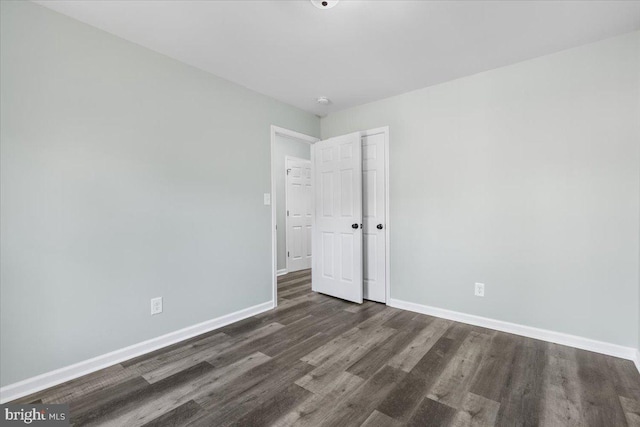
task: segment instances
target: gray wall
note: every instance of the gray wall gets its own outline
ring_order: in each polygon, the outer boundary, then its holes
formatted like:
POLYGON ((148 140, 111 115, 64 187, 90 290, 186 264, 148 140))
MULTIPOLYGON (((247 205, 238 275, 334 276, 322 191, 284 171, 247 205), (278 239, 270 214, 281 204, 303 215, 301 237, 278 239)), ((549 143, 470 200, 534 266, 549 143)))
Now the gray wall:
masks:
POLYGON ((286 233, 285 178, 285 156, 291 156, 306 159, 310 159, 311 144, 278 135, 276 139, 274 154, 275 159, 276 185, 276 200, 277 222, 277 270, 286 269, 286 233))
POLYGON ((390 168, 391 294, 394 298, 634 347, 638 344, 640 145, 640 33, 634 33, 464 78, 329 115, 321 121, 323 138, 381 126, 390 125, 390 168), (485 298, 473 296, 474 281, 486 283, 485 298))
POLYGON ((30 2, 2 2, 1 7, 1 278, 0 383, 4 385, 270 300, 271 296, 271 263, 270 206, 263 206, 263 193, 270 192, 270 124, 319 136, 318 118, 63 16, 30 2), (151 317, 149 299, 164 296, 164 314, 151 317))

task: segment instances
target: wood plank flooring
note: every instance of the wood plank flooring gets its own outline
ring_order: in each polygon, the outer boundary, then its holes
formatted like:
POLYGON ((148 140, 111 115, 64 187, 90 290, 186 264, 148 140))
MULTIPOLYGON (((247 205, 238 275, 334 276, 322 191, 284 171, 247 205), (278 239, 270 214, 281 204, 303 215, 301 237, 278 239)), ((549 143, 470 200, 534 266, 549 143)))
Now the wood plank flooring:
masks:
POLYGON ((640 376, 632 362, 625 360, 391 308, 372 302, 357 305, 312 292, 310 270, 283 275, 278 283, 278 308, 21 399, 20 402, 69 403, 73 425, 138 426, 467 426, 640 426, 640 376))

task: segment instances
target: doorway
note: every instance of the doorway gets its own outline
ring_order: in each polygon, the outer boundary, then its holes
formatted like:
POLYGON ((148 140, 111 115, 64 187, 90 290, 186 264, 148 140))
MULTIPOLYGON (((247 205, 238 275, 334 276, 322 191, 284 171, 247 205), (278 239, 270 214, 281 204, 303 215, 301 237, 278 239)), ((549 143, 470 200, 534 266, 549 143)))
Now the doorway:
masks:
MULTIPOLYGON (((278 282, 306 282, 313 276, 311 286, 314 291, 360 303, 364 299, 385 303, 389 300, 390 289, 389 252, 389 132, 387 127, 345 135, 323 141, 272 125, 271 135, 273 278, 273 296, 274 306, 278 305, 278 282), (310 156, 284 155, 278 144, 283 141, 295 142, 310 148, 310 156), (283 175, 282 186, 276 185, 279 172, 283 175), (278 205, 283 213, 285 219, 279 222, 278 205)), ((288 289, 281 294, 288 296, 297 295, 298 290, 288 289)))
MULTIPOLYGON (((304 230, 304 226, 309 222, 304 207, 299 208, 297 202, 293 208, 289 206, 289 217, 287 217, 287 185, 299 184, 308 184, 312 177, 307 181, 303 179, 286 179, 302 174, 306 171, 291 171, 287 174, 287 169, 293 169, 290 161, 310 161, 312 144, 319 139, 293 131, 275 126, 271 126, 271 167, 272 233, 272 281, 274 306, 277 306, 278 298, 278 276, 283 282, 304 269, 305 263, 311 263, 310 259, 304 260, 305 255, 311 255, 308 250, 312 247, 305 248, 303 238, 302 231, 309 231, 313 228, 312 218, 309 230, 304 230), (294 215, 301 214, 301 218, 290 217, 293 209, 294 215), (294 228, 293 232, 286 233, 288 227, 294 228), (289 262, 292 254, 294 258, 294 263, 289 262), (288 268, 293 268, 290 273, 288 268), (293 222, 287 219, 292 218, 293 222), (303 215, 300 211, 305 211, 303 215)), ((300 186, 293 190, 303 192, 300 186)), ((288 199, 292 199, 291 195, 288 199)))

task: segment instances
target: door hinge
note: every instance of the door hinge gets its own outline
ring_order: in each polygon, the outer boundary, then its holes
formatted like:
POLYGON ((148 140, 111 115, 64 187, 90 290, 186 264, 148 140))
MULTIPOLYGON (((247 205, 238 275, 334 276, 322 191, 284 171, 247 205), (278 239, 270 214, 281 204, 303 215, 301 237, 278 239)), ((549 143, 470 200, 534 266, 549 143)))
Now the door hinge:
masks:
POLYGON ((289 216, 289 210, 287 210, 287 216, 289 216))
POLYGON ((289 254, 289 250, 287 253, 287 257, 291 256, 289 254))

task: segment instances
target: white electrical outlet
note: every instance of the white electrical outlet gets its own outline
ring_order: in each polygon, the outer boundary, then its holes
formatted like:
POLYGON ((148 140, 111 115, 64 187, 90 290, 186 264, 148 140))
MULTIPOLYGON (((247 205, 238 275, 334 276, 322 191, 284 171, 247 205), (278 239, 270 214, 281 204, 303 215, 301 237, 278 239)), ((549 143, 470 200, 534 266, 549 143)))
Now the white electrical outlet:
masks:
POLYGON ((151 315, 159 314, 162 313, 163 309, 163 304, 162 297, 159 297, 151 299, 151 315))
POLYGON ((264 205, 270 205, 271 203, 271 194, 269 193, 264 193, 264 205))
POLYGON ((482 283, 475 283, 475 296, 484 297, 484 295, 485 285, 482 283))

